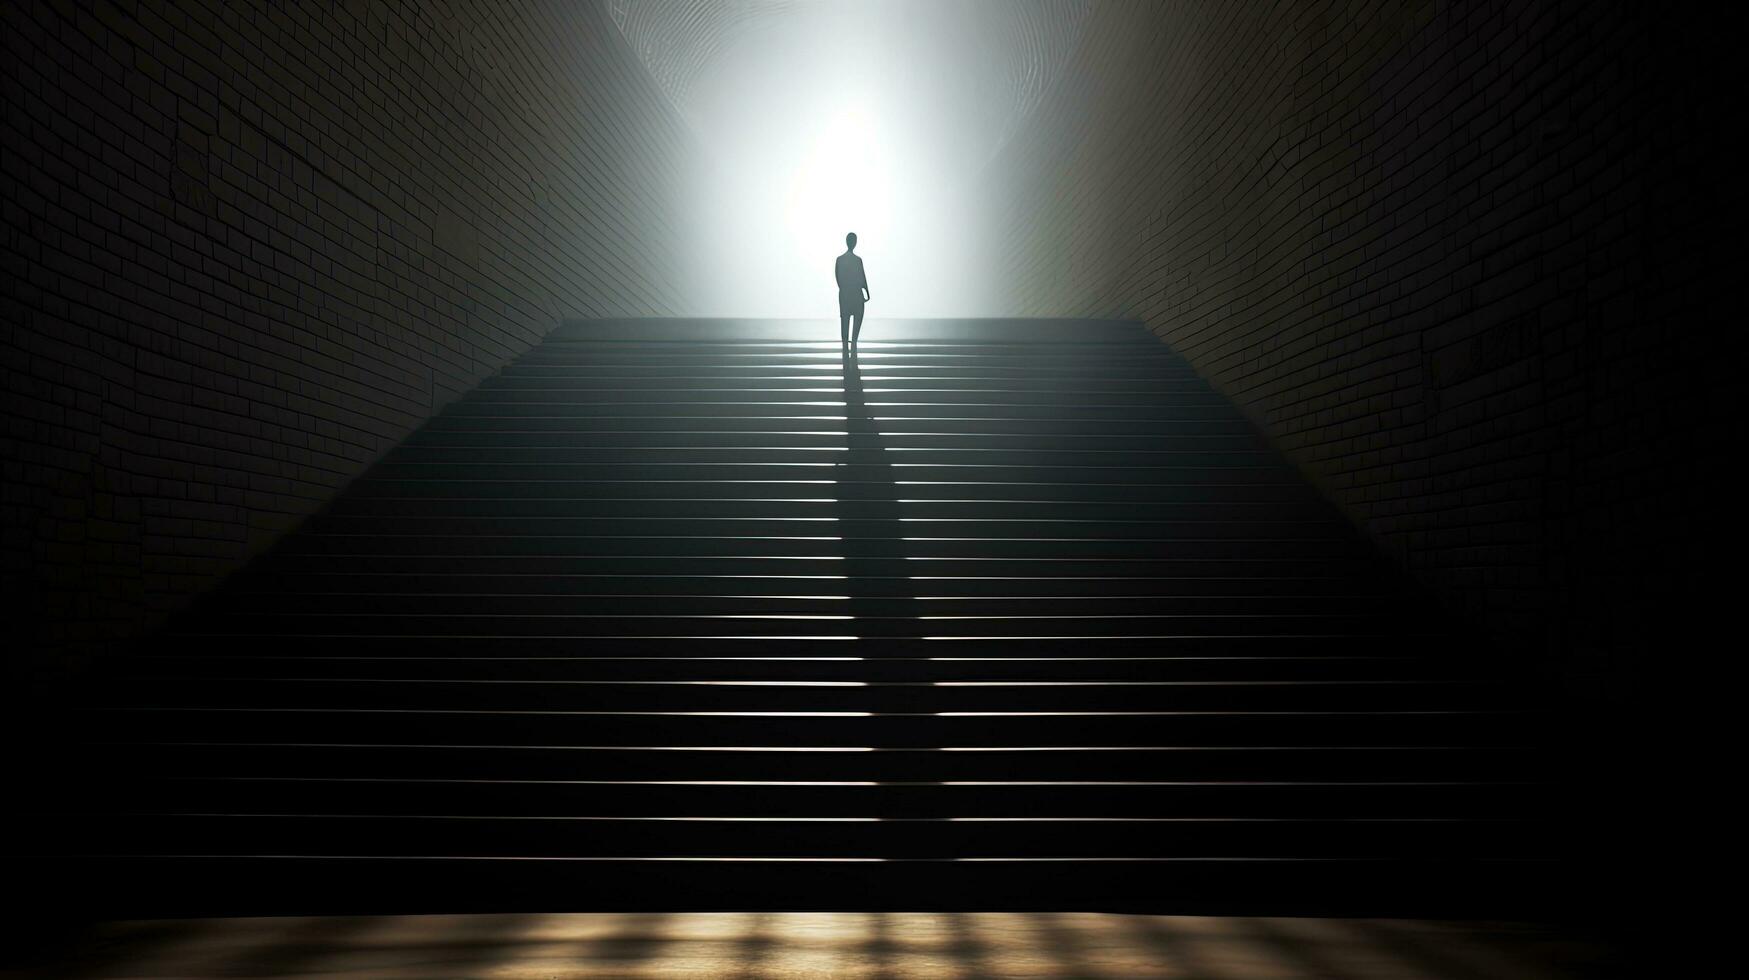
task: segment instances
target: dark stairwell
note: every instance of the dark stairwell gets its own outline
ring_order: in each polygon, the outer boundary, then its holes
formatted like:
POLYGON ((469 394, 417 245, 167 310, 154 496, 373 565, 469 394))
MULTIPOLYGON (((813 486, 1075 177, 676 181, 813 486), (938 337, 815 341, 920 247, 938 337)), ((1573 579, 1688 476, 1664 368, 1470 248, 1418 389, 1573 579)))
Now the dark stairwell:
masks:
MULTIPOLYGON (((498 0, 272 5, 99 1, 0 4, 0 570, 13 777, 4 873, 42 917, 451 909, 1116 909, 1585 916, 1626 937, 1667 906, 1711 786, 1712 706, 1726 597, 1736 400, 1732 239, 1745 185, 1724 175, 1742 91, 1726 32, 1696 13, 1632 4, 1369 2, 498 0), (846 230, 806 207, 734 210, 761 192, 789 201, 781 167, 739 185, 711 165, 745 119, 822 138, 821 173, 863 146, 866 176, 887 176, 888 237, 858 224, 877 292, 858 358, 840 357, 826 270, 846 230), (911 132, 917 158, 717 85, 733 52, 790 92, 856 73, 792 71, 783 26, 832 10, 897 17, 898 31, 819 34, 892 43, 855 67, 900 114, 972 122, 911 132), (734 277, 781 246, 803 255, 781 290, 734 277), (756 313, 784 301, 809 323, 686 319, 756 313)), ((1309 932, 1260 921, 1233 928, 1284 950, 1309 932)), ((1106 935, 1171 927, 1120 916, 1106 935)), ((1338 973, 1296 951, 1300 972, 1338 973)))
POLYGON ((1496 914, 1546 910, 1557 880, 1538 716, 1447 618, 1392 577, 1345 522, 1186 364, 1137 325, 1089 321, 982 320, 883 324, 853 357, 805 324, 710 321, 572 322, 431 420, 297 533, 136 652, 120 658, 54 722, 49 741, 74 744, 33 831, 45 880, 75 883, 80 903, 119 915, 570 909, 1094 909, 1379 914, 1496 914))

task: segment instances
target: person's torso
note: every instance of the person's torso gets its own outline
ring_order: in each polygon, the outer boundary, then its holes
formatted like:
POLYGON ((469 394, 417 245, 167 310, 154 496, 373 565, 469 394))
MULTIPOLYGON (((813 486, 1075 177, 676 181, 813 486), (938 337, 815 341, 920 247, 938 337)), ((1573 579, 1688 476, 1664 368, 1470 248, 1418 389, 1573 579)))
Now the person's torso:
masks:
POLYGON ((836 277, 841 292, 860 292, 865 283, 862 259, 853 253, 845 253, 836 258, 836 277))

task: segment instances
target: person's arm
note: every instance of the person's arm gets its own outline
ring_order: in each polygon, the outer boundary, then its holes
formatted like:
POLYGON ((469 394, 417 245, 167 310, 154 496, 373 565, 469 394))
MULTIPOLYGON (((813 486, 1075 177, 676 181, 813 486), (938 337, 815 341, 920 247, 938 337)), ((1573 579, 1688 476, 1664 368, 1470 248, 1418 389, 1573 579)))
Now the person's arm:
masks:
POLYGON ((863 294, 863 298, 865 302, 872 298, 868 286, 866 269, 861 267, 859 263, 859 271, 861 271, 861 290, 863 294))
POLYGON ((835 260, 834 269, 834 275, 835 283, 841 291, 844 285, 842 271, 843 264, 841 260, 835 260))

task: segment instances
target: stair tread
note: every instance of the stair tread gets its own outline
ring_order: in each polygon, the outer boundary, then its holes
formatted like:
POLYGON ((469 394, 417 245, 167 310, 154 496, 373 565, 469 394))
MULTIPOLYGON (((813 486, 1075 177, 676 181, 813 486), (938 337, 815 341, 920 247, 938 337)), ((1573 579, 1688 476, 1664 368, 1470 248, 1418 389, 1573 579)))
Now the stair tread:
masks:
POLYGON ((1133 324, 1084 321, 928 321, 900 327, 848 359, 824 325, 674 320, 569 322, 394 446, 311 521, 128 655, 103 659, 99 679, 39 728, 71 759, 26 809, 48 845, 32 861, 112 882, 104 901, 174 913, 232 894, 244 909, 295 910, 340 881, 359 902, 456 908, 489 894, 637 903, 720 902, 726 907, 794 907, 797 901, 931 902, 955 893, 1024 904, 1044 874, 1093 905, 1188 895, 1247 909, 1266 899, 1317 908, 1332 895, 1480 896, 1548 875, 1550 725, 1530 687, 1383 566, 1354 528, 1188 363, 1133 324), (1123 875, 1128 865, 1169 864, 1170 874, 1123 875))

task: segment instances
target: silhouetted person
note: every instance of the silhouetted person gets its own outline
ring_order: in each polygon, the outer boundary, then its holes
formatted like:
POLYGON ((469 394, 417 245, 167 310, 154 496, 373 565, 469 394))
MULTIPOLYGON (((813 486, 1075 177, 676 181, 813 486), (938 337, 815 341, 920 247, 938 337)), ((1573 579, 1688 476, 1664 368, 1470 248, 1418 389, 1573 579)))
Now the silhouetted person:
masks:
POLYGON ((835 277, 838 286, 841 324, 841 344, 854 345, 860 333, 864 315, 864 304, 870 298, 866 276, 861 258, 853 253, 858 237, 853 232, 846 235, 847 251, 836 258, 835 277), (854 332, 850 326, 854 318, 854 332))

